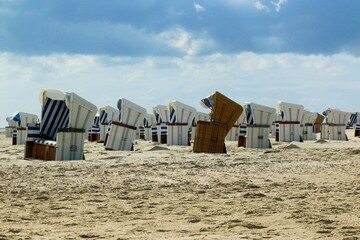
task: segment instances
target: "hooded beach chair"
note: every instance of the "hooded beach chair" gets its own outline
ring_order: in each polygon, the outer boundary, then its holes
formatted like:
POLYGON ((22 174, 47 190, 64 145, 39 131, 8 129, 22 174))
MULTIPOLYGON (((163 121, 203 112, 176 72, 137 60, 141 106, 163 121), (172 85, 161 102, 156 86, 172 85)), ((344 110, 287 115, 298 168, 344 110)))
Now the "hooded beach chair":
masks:
POLYGON ((192 121, 195 117, 196 109, 190 106, 185 104, 178 101, 171 101, 168 103, 169 121, 167 124, 167 145, 184 145, 182 146, 190 145, 189 131, 192 121))
POLYGON ((13 136, 13 130, 16 129, 17 125, 17 122, 12 119, 14 118, 10 117, 6 117, 6 121, 8 122, 8 126, 5 127, 5 137, 8 138, 12 138, 13 136))
POLYGON ((105 149, 109 150, 113 150, 130 151, 133 149, 133 142, 136 138, 137 130, 141 124, 143 124, 144 117, 146 113, 146 109, 124 98, 119 99, 117 104, 119 111, 119 121, 112 121, 110 127, 109 133, 107 138, 105 142, 105 149))
POLYGON ((242 135, 243 136, 245 140, 246 130, 246 118, 244 112, 242 112, 242 113, 233 126, 229 132, 226 136, 226 141, 238 141, 239 143, 239 139, 242 135))
POLYGON ((39 126, 29 126, 27 139, 25 149, 25 159, 57 160, 79 160, 84 159, 84 140, 87 138, 89 129, 92 124, 97 111, 97 107, 83 98, 72 92, 64 92, 57 90, 46 89, 40 92, 41 114, 41 121, 39 126))
POLYGON ((147 114, 147 112, 144 116, 144 118, 142 126, 139 127, 139 138, 147 141, 151 141, 152 139, 152 134, 151 129, 154 124, 155 126, 155 116, 151 114, 147 114))
POLYGON ((91 126, 89 131, 88 140, 90 142, 96 142, 100 141, 100 117, 98 112, 94 118, 93 124, 91 126))
POLYGON ((301 134, 302 140, 316 140, 316 132, 315 125, 318 114, 316 113, 305 110, 303 112, 303 116, 301 120, 300 130, 301 134))
POLYGON ((346 133, 346 125, 348 122, 350 117, 350 113, 348 112, 344 112, 340 110, 336 109, 328 108, 328 109, 324 111, 325 121, 325 122, 326 123, 322 124, 321 134, 321 138, 323 139, 336 140, 342 140, 340 141, 348 140, 346 133))
POLYGON ((197 126, 193 149, 194 152, 217 153, 222 153, 226 152, 225 143, 225 138, 229 131, 230 131, 234 124, 240 116, 243 110, 242 106, 233 101, 225 96, 218 92, 215 93, 201 100, 200 104, 204 107, 211 109, 210 117, 211 121, 210 122, 204 121, 198 121, 197 126))
POLYGON ((278 111, 280 115, 280 121, 278 122, 279 126, 279 141, 281 142, 302 141, 300 131, 300 122, 302 118, 304 109, 305 108, 301 105, 295 104, 279 101, 278 104, 278 111))
POLYGON ((191 140, 194 140, 196 135, 196 130, 197 122, 200 121, 210 121, 210 114, 208 113, 196 112, 194 117, 192 121, 191 128, 191 140))
POLYGON ((158 142, 164 144, 168 143, 167 142, 167 124, 170 120, 169 119, 170 116, 168 106, 164 105, 156 105, 152 106, 152 111, 155 117, 156 124, 152 126, 152 139, 154 142, 158 142))
POLYGON ((357 115, 356 118, 356 122, 354 124, 354 132, 355 130, 354 136, 359 137, 360 135, 360 112, 357 112, 356 115, 357 115))
POLYGON ((102 143, 104 142, 107 136, 109 128, 109 124, 113 121, 118 121, 119 119, 119 110, 114 108, 110 106, 101 106, 98 111, 99 115, 100 127, 100 137, 99 142, 102 143))
POLYGON ((246 148, 271 148, 271 145, 269 139, 270 132, 270 128, 274 120, 274 117, 276 113, 276 109, 269 107, 253 103, 245 103, 244 106, 247 124, 246 143, 246 148))
POLYGON ((15 122, 15 128, 13 128, 12 133, 12 144, 15 145, 24 145, 26 141, 26 128, 28 124, 35 124, 39 122, 38 117, 37 115, 23 112, 18 112, 12 116, 12 121, 15 122))
POLYGON ((356 112, 352 112, 351 111, 349 120, 346 127, 347 128, 354 128, 355 130, 355 125, 357 122, 358 117, 358 113, 356 112))

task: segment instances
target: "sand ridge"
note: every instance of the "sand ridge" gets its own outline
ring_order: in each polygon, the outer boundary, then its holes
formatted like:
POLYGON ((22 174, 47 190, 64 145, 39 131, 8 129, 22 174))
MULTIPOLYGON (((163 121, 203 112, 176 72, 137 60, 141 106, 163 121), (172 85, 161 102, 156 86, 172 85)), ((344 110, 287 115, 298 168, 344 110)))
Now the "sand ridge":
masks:
MULTIPOLYGON (((106 151, 101 144, 85 142, 85 161, 47 162, 36 160, 29 161, 23 159, 24 146, 10 146, 10 139, 5 139, 2 133, 0 140, 0 239, 269 239, 360 239, 360 138, 349 137, 349 142, 332 141, 320 142, 311 141, 302 143, 273 143, 273 149, 252 149, 238 148, 235 142, 226 142, 228 154, 218 154, 192 153, 190 146, 168 146, 137 140, 134 152, 106 151)), ((348 136, 352 136, 354 132, 348 132, 348 136)))

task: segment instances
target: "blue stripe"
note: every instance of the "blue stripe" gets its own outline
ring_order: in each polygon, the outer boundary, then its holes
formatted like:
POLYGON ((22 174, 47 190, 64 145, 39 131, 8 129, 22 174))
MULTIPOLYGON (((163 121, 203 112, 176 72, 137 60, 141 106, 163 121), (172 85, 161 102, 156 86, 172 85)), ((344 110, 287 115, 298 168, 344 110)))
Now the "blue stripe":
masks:
POLYGON ((171 108, 170 115, 170 122, 172 123, 176 123, 176 119, 175 110, 174 108, 171 108))
POLYGON ((102 112, 101 110, 100 119, 100 123, 102 124, 106 124, 107 123, 107 119, 108 115, 104 109, 102 112))
POLYGON ((40 136, 40 134, 28 134, 27 137, 30 138, 39 138, 40 136))
POLYGON ((38 127, 28 126, 28 130, 32 131, 36 130, 40 130, 40 127, 38 127))
POLYGON ((60 100, 52 100, 49 98, 47 98, 44 107, 42 111, 42 116, 41 131, 44 135, 53 140, 55 140, 56 134, 58 129, 67 126, 69 122, 69 110, 66 106, 65 102, 60 100))

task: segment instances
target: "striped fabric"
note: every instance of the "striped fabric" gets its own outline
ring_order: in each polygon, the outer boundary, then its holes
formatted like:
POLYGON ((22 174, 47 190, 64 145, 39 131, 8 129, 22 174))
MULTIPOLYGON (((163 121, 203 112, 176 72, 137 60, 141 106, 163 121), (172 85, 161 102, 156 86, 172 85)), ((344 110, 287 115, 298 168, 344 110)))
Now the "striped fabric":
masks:
POLYGON ((162 120, 159 114, 157 113, 156 112, 155 117, 157 123, 162 123, 162 120))
POLYGON ((246 110, 246 114, 247 122, 249 125, 253 125, 254 124, 254 120, 251 107, 250 104, 249 104, 245 110, 246 110))
POLYGON ((147 118, 144 118, 143 123, 144 128, 145 127, 149 127, 149 125, 150 127, 149 122, 147 118))
POLYGON ((157 135, 157 126, 155 126, 151 128, 152 134, 153 135, 157 135))
POLYGON ((34 141, 36 139, 40 138, 40 127, 35 125, 31 126, 33 125, 28 125, 27 128, 27 138, 26 136, 27 141, 34 141))
POLYGON ((104 110, 102 110, 100 114, 100 123, 103 124, 108 124, 107 119, 108 115, 106 111, 104 110))
POLYGON ((100 117, 99 116, 95 116, 93 124, 93 126, 99 126, 100 122, 100 117))
POLYGON ((205 98, 200 101, 204 104, 202 105, 204 105, 209 108, 212 109, 214 107, 215 103, 214 99, 211 95, 210 97, 205 98))
POLYGON ((59 100, 53 100, 49 98, 46 98, 44 106, 43 104, 42 115, 41 129, 42 137, 51 140, 56 140, 56 135, 57 131, 59 128, 63 128, 67 126, 69 122, 69 110, 66 105, 65 101, 59 100))
POLYGON ((89 131, 90 134, 99 133, 100 133, 100 126, 96 125, 93 125, 89 131))
POLYGON ((38 143, 54 146, 56 146, 56 141, 47 140, 41 139, 37 139, 33 141, 36 143, 38 143))
POLYGON ((159 133, 162 135, 167 135, 167 126, 161 126, 160 129, 161 132, 159 133))
POLYGON ((240 133, 239 131, 240 135, 241 136, 245 136, 247 132, 247 126, 245 124, 241 124, 240 127, 240 133))
POLYGON ((172 124, 176 123, 176 118, 175 109, 171 107, 170 116, 170 123, 174 123, 172 124))
POLYGON ((194 117, 192 121, 192 122, 191 126, 194 127, 198 126, 197 125, 196 118, 194 117))
POLYGON ((355 124, 355 130, 360 130, 360 124, 355 124))
POLYGON ((12 117, 12 120, 16 122, 16 126, 19 127, 21 126, 21 117, 19 113, 16 114, 16 115, 12 117))
POLYGON ((357 121, 357 113, 351 113, 351 115, 348 124, 347 122, 347 127, 350 128, 352 128, 357 121))

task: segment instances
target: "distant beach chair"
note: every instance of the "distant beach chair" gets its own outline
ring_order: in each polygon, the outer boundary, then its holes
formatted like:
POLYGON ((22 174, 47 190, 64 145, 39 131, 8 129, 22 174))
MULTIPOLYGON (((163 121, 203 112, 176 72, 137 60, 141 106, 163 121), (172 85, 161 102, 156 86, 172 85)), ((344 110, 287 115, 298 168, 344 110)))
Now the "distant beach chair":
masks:
POLYGON ((279 127, 279 141, 281 142, 302 141, 300 131, 300 122, 302 118, 304 109, 305 108, 301 105, 295 104, 279 101, 278 104, 278 111, 280 114, 280 121, 278 121, 279 127))
POLYGON ((97 114, 94 119, 93 124, 91 126, 89 130, 88 141, 91 142, 96 142, 100 141, 100 117, 98 113, 97 114))
POLYGON ((305 110, 304 110, 302 119, 301 120, 300 130, 301 134, 302 140, 316 140, 316 132, 315 125, 318 114, 316 113, 305 110))
POLYGON ((170 121, 169 117, 170 117, 168 106, 164 105, 154 105, 153 107, 152 105, 152 110, 155 117, 156 125, 152 125, 152 139, 154 142, 158 142, 163 144, 167 144, 167 125, 170 121))
POLYGON ((192 121, 191 128, 191 138, 189 139, 193 140, 195 139, 196 133, 197 122, 200 121, 210 121, 210 114, 208 113, 197 112, 196 111, 195 116, 192 121))
POLYGON ((152 139, 152 134, 151 129, 154 124, 155 126, 155 116, 151 114, 147 114, 147 112, 144 116, 144 118, 142 126, 139 127, 139 138, 147 141, 151 141, 152 139))
POLYGON ((105 149, 110 150, 130 151, 133 150, 133 142, 136 138, 136 134, 139 127, 143 122, 146 110, 140 106, 124 98, 119 99, 117 104, 119 111, 119 121, 112 121, 111 124, 109 133, 107 138, 105 142, 105 149))
POLYGON ((358 121, 358 113, 356 112, 351 112, 350 115, 350 117, 348 122, 346 128, 355 128, 355 125, 358 121))
POLYGON ((15 124, 15 128, 12 128, 12 144, 15 145, 24 145, 26 141, 26 128, 28 124, 38 123, 39 120, 37 115, 29 113, 22 112, 18 112, 12 116, 12 120, 15 124))
POLYGON ((14 121, 12 117, 6 117, 6 121, 8 122, 8 126, 5 127, 5 137, 8 138, 12 138, 13 136, 13 130, 16 129, 16 121, 14 121))
POLYGON ((238 118, 229 132, 226 136, 225 140, 228 141, 239 141, 239 137, 243 135, 241 134, 245 132, 244 137, 245 139, 246 131, 246 117, 244 112, 242 112, 242 113, 239 118, 238 118))
POLYGON ((32 125, 28 127, 28 136, 25 147, 25 159, 58 160, 79 160, 84 159, 84 141, 87 137, 88 132, 97 111, 96 106, 82 98, 73 92, 67 93, 57 90, 46 89, 40 92, 40 101, 42 106, 41 113, 41 121, 39 125, 32 125))
POLYGON ((328 108, 328 109, 324 111, 325 121, 325 122, 326 123, 322 124, 321 134, 321 138, 323 139, 336 140, 344 141, 348 140, 346 133, 346 126, 348 122, 350 117, 350 113, 348 112, 344 112, 340 110, 336 109, 328 108))
POLYGON ((354 123, 354 128, 355 132, 354 135, 355 137, 359 137, 360 135, 360 112, 357 112, 357 115, 356 120, 357 120, 355 124, 354 123))
POLYGON ((225 138, 229 131, 230 131, 234 124, 240 116, 243 110, 242 106, 233 101, 225 96, 218 92, 215 93, 201 100, 200 104, 204 107, 211 108, 211 122, 203 121, 198 121, 197 126, 193 149, 194 152, 217 153, 222 153, 226 152, 225 143, 225 138))
POLYGON ((168 106, 169 114, 169 121, 167 124, 167 145, 181 145, 183 146, 190 145, 189 132, 192 121, 195 117, 196 109, 190 106, 185 104, 178 101, 169 101, 168 106))
POLYGON ((247 123, 246 144, 246 148, 271 148, 271 144, 269 140, 270 128, 274 120, 274 117, 276 113, 276 109, 269 107, 253 103, 245 103, 244 106, 246 117, 247 123))
POLYGON ((118 121, 119 119, 119 110, 114 108, 110 106, 103 106, 98 109, 100 125, 100 137, 99 142, 101 143, 105 142, 107 135, 108 135, 109 125, 111 122, 112 121, 118 121))

